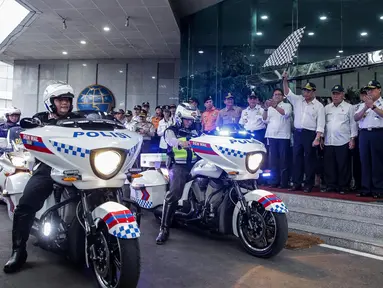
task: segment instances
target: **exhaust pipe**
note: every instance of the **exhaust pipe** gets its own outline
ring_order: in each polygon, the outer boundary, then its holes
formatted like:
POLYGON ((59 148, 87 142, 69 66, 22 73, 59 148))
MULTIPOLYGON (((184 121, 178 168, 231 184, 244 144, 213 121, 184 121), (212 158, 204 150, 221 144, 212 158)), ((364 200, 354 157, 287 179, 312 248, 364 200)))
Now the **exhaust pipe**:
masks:
POLYGON ((187 218, 191 218, 191 217, 194 213, 196 209, 196 205, 194 201, 192 200, 190 201, 191 205, 191 208, 189 212, 187 213, 182 212, 178 211, 175 212, 175 217, 183 218, 183 219, 187 218))

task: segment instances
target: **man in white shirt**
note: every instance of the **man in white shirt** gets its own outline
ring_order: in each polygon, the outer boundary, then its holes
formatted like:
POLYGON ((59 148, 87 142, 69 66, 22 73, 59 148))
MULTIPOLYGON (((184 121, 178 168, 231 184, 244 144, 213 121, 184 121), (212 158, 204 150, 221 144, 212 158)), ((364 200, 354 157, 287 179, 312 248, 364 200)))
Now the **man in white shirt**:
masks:
POLYGON ((140 105, 136 105, 135 104, 134 109, 133 121, 138 122, 140 121, 140 115, 142 108, 140 105))
POLYGON ((354 109, 352 105, 344 101, 344 88, 340 85, 335 85, 332 89, 332 103, 325 106, 325 114, 326 122, 324 136, 324 175, 327 188, 322 191, 336 191, 344 194, 349 191, 351 176, 350 150, 355 148, 355 136, 356 138, 358 133, 356 123, 354 119, 354 109))
POLYGON ((133 114, 131 110, 127 110, 125 114, 126 118, 126 121, 124 125, 128 130, 134 132, 135 130, 135 126, 137 122, 135 121, 133 121, 133 114))
POLYGON ((282 102, 284 98, 283 91, 278 88, 274 90, 272 99, 265 102, 265 108, 263 114, 263 120, 267 123, 267 127, 265 137, 268 138, 272 177, 271 187, 275 188, 279 186, 280 189, 288 189, 288 180, 289 176, 288 173, 289 165, 288 158, 290 146, 291 130, 291 120, 292 108, 290 104, 282 102))
POLYGON ((246 109, 242 110, 241 117, 238 123, 243 126, 247 131, 253 134, 255 139, 265 144, 265 138, 266 126, 263 120, 263 114, 264 110, 258 103, 257 105, 258 98, 253 91, 248 97, 248 102, 249 106, 246 109))
POLYGON ((381 84, 375 80, 371 80, 367 86, 367 95, 365 98, 364 104, 360 105, 358 109, 355 113, 354 119, 359 122, 360 134, 359 138, 360 150, 360 157, 362 168, 362 189, 360 192, 359 196, 366 196, 372 194, 374 197, 379 198, 383 196, 383 179, 382 175, 383 167, 383 147, 382 143, 383 135, 383 100, 381 97, 381 84))
POLYGON ((288 76, 287 72, 283 72, 283 89, 285 95, 292 105, 294 109, 294 127, 293 166, 293 187, 289 190, 294 191, 302 189, 303 175, 304 173, 306 175, 304 192, 308 193, 311 192, 314 185, 316 162, 316 152, 317 148, 320 144, 321 137, 324 131, 325 122, 324 107, 319 101, 315 99, 315 95, 316 87, 314 83, 308 82, 302 89, 303 95, 297 95, 292 92, 289 87, 287 78, 288 76))

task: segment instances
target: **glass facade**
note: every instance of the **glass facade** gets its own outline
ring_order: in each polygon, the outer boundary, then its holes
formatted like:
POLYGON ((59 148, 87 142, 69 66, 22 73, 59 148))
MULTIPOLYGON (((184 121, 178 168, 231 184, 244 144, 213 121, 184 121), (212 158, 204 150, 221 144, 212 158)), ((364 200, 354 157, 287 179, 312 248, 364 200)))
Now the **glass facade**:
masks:
POLYGON ((383 59, 383 2, 378 0, 359 1, 341 0, 225 0, 181 20, 181 56, 180 101, 195 97, 201 100, 206 96, 211 95, 219 107, 223 105, 223 97, 230 93, 234 94, 237 105, 246 106, 246 98, 252 89, 264 99, 270 98, 272 89, 280 85, 280 74, 288 67, 297 89, 308 80, 317 84, 317 97, 329 97, 331 87, 336 84, 342 84, 348 91, 349 97, 356 99, 357 90, 373 79, 383 81, 383 66, 379 66, 383 59), (295 57, 289 66, 267 68, 262 67, 269 56, 292 32, 302 27, 306 27, 295 57))
MULTIPOLYGON (((7 108, 12 106, 12 100, 13 80, 13 66, 7 64, 3 62, 0 62, 0 109, 7 108)), ((2 117, 2 109, 0 113, 2 117)))

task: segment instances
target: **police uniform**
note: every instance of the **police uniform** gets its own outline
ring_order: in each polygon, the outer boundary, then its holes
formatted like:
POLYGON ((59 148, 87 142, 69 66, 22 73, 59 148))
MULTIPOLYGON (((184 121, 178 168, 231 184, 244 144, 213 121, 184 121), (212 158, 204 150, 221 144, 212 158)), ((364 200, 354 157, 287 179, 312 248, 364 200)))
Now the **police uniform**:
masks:
MULTIPOLYGON (((382 175, 383 167, 383 147, 382 143, 383 135, 383 118, 378 113, 374 111, 377 108, 383 111, 383 100, 380 96, 374 103, 374 106, 366 111, 363 117, 359 121, 359 125, 360 131, 359 135, 360 155, 362 170, 362 188, 361 195, 365 195, 372 194, 381 197, 383 196, 383 179, 382 175)), ((381 89, 381 84, 377 81, 374 80, 369 82, 367 89, 381 89)), ((355 113, 356 114, 364 109, 365 105, 360 105, 358 109, 355 113)))
MULTIPOLYGON (((317 132, 322 133, 324 132, 325 120, 324 107, 318 100, 314 99, 308 103, 307 102, 302 95, 296 95, 290 89, 286 96, 294 108, 294 128, 293 165, 293 188, 290 190, 299 190, 303 181, 303 175, 305 174, 306 178, 305 183, 305 192, 311 192, 314 185, 315 175, 315 164, 317 160, 316 155, 317 147, 313 147, 312 144, 316 137, 317 132)), ((311 91, 316 90, 315 84, 308 82, 303 89, 311 91)))
MULTIPOLYGON (((141 149, 141 153, 149 153, 151 150, 151 139, 155 134, 155 129, 152 123, 148 122, 145 120, 146 121, 141 121, 136 123, 135 126, 135 131, 137 132, 141 132, 139 131, 143 130, 143 134, 141 134, 143 137, 143 141, 141 149)), ((144 111, 139 115, 142 120, 142 118, 146 119, 146 114, 144 111)))
POLYGON ((167 149, 167 144, 164 137, 164 133, 166 130, 166 129, 175 124, 173 118, 169 118, 167 121, 164 117, 159 123, 159 125, 157 131, 157 135, 161 137, 159 146, 160 150, 160 152, 165 153, 167 149))
POLYGON ((169 185, 170 183, 169 191, 166 193, 164 202, 160 233, 156 240, 157 244, 162 244, 166 241, 169 234, 169 229, 172 217, 177 207, 179 199, 182 197, 184 187, 188 180, 190 171, 193 165, 197 160, 197 155, 189 148, 182 148, 180 145, 180 141, 189 141, 191 138, 199 136, 197 130, 184 128, 182 125, 174 125, 169 127, 165 132, 165 138, 166 142, 169 146, 168 151, 169 163, 169 178, 170 176, 169 185))
POLYGON ((137 110, 138 112, 137 116, 136 114, 133 116, 132 120, 136 122, 139 122, 140 121, 140 117, 139 114, 141 113, 142 107, 140 105, 136 105, 134 106, 135 114, 136 112, 137 110))
POLYGON ((241 117, 239 121, 239 124, 244 126, 245 129, 249 132, 253 134, 255 139, 263 143, 265 143, 265 138, 266 126, 263 120, 263 114, 264 110, 261 106, 257 104, 254 108, 250 108, 250 106, 243 110, 241 114, 241 117))
MULTIPOLYGON (((222 109, 218 114, 217 120, 216 123, 216 127, 221 127, 225 125, 236 124, 238 124, 239 120, 240 120, 241 116, 242 109, 236 106, 232 106, 229 110, 228 107, 222 109)), ((226 100, 233 99, 235 98, 229 93, 228 94, 225 98, 226 100)))
POLYGON ((149 110, 150 110, 150 106, 149 102, 143 102, 142 105, 142 110, 146 112, 147 117, 147 121, 150 122, 151 122, 151 114, 149 110), (145 108, 146 107, 148 108, 145 108))
MULTIPOLYGON (((215 131, 216 127, 216 123, 218 116, 219 110, 215 107, 213 106, 210 110, 206 110, 206 111, 202 113, 202 125, 203 133, 208 134, 210 134, 215 131)), ((204 99, 204 103, 207 103, 205 102, 213 99, 211 98, 213 97, 209 96, 204 99)))
MULTIPOLYGON (((337 191, 343 193, 349 189, 351 178, 351 170, 349 142, 357 137, 357 126, 354 117, 354 109, 352 105, 343 100, 343 101, 336 106, 333 102, 325 106, 325 116, 326 122, 324 136, 324 172, 325 182, 327 186, 327 191, 337 191)), ((340 85, 335 85, 331 91, 337 93, 344 93, 344 88, 340 85)))

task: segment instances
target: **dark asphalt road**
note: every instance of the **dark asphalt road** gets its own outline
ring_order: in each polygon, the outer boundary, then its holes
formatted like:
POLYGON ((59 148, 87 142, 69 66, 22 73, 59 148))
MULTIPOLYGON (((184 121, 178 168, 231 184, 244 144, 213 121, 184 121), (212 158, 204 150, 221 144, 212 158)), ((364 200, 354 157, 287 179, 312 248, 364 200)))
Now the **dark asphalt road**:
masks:
MULTIPOLYGON (((383 262, 362 257, 336 252, 319 247, 297 251, 286 250, 272 260, 257 259, 245 253, 238 242, 231 238, 208 237, 202 233, 196 233, 185 229, 173 231, 168 244, 164 246, 158 246, 153 243, 158 231, 158 225, 151 214, 146 214, 143 219, 141 244, 142 264, 142 271, 139 287, 144 288, 152 287, 158 288, 199 287, 231 287, 252 288, 256 287, 285 288, 359 288, 363 287, 376 288, 382 288, 383 274, 383 262)), ((28 248, 29 254, 27 268, 19 274, 11 275, 6 275, 0 270, 0 288, 22 288, 27 287, 54 288, 79 288, 96 287, 89 274, 82 271, 75 271, 68 262, 57 256, 30 244, 28 248)), ((11 244, 11 223, 7 216, 5 206, 0 205, 0 262, 4 264, 9 255, 9 248, 11 244)))

